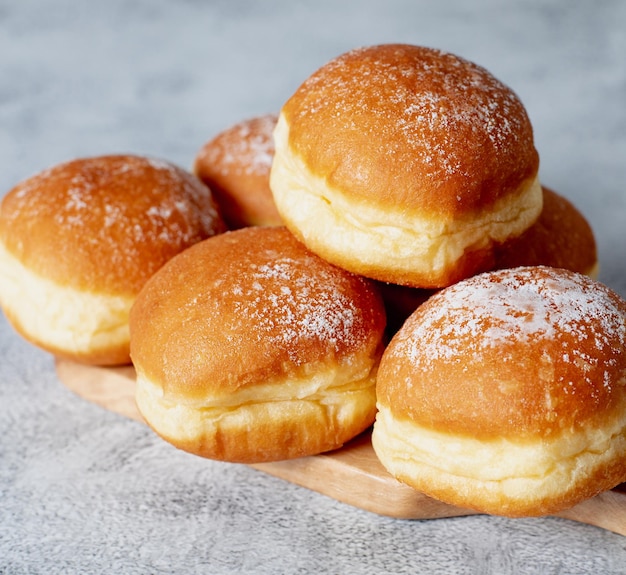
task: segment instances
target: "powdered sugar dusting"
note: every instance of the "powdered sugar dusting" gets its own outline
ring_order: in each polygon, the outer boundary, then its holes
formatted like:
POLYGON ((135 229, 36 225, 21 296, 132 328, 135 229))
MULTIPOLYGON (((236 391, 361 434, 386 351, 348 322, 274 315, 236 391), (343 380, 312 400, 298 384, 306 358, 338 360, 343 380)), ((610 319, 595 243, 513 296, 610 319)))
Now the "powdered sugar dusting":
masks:
MULTIPOLYGON (((372 56, 364 59, 357 70, 353 69, 355 59, 369 49, 356 49, 328 63, 323 76, 314 76, 304 84, 315 93, 321 90, 324 94, 332 94, 334 108, 338 117, 366 113, 385 115, 390 122, 381 121, 375 126, 399 136, 397 149, 408 146, 419 151, 425 164, 434 166, 429 176, 436 177, 435 165, 450 175, 462 169, 462 161, 450 139, 461 136, 484 134, 494 148, 501 146, 510 138, 515 138, 520 126, 520 103, 515 94, 484 69, 456 56, 435 50, 427 51, 424 59, 407 61, 401 54, 398 58, 372 56), (396 106, 396 110, 388 112, 390 102, 396 106), (447 134, 446 139, 440 140, 441 134, 447 134), (436 138, 423 136, 437 134, 436 138), (343 69, 350 69, 350 73, 344 73, 343 69), (327 83, 322 90, 321 83, 327 83)), ((325 105, 323 100, 302 111, 303 114, 315 114, 325 105)), ((461 149, 473 144, 469 139, 461 149)))
MULTIPOLYGON (((92 223, 94 219, 101 218, 102 226, 106 228, 118 224, 122 225, 137 212, 139 207, 145 207, 145 214, 151 222, 163 222, 175 215, 188 216, 192 206, 204 205, 205 209, 200 215, 203 227, 210 231, 217 216, 215 206, 208 200, 210 192, 190 175, 174 165, 162 160, 132 156, 92 158, 65 163, 44 171, 18 185, 15 189, 15 196, 21 200, 21 208, 12 215, 17 218, 21 216, 21 212, 27 212, 34 217, 47 217, 47 211, 53 211, 55 220, 60 226, 79 227, 92 223), (57 187, 53 193, 46 193, 47 188, 57 187), (51 209, 50 202, 54 203, 55 208, 51 209), (148 181, 147 185, 142 182, 144 178, 148 181), (171 190, 171 198, 167 195, 171 190)), ((188 241, 192 232, 179 226, 173 234, 180 234, 183 242, 188 241)))
MULTIPOLYGON (((397 172, 415 172, 415 177, 432 185, 450 180, 466 181, 468 186, 484 171, 487 178, 528 168, 525 163, 532 163, 533 138, 532 129, 524 108, 516 94, 483 68, 457 56, 437 50, 401 45, 388 45, 356 49, 334 59, 305 81, 285 108, 290 127, 296 129, 298 151, 303 154, 315 149, 316 164, 320 163, 318 155, 323 157, 330 169, 340 161, 347 161, 346 173, 360 172, 357 164, 362 163, 361 172, 374 171, 379 162, 397 172), (359 152, 352 150, 348 144, 341 151, 343 159, 337 158, 342 142, 351 142, 359 152), (318 130, 321 124, 331 136, 327 142, 318 130)), ((461 185, 459 192, 461 201, 468 192, 461 185)), ((367 193, 368 182, 365 178, 363 193, 367 193)))
POLYGON ((616 365, 616 354, 623 354, 626 347, 626 303, 604 286, 582 275, 549 268, 517 268, 476 276, 448 288, 437 294, 409 320, 399 335, 397 344, 392 353, 397 357, 406 354, 416 369, 431 369, 435 362, 480 362, 485 353, 492 356, 495 349, 500 354, 502 361, 506 362, 511 349, 516 346, 531 346, 535 350, 555 341, 560 345, 560 359, 580 368, 581 378, 586 379, 593 370, 602 369, 602 385, 610 386, 609 370, 616 365), (599 364, 599 358, 609 358, 604 366, 599 364))
POLYGON ((206 145, 204 150, 205 160, 211 168, 224 175, 233 172, 249 175, 264 175, 269 174, 275 151, 273 136, 273 131, 277 121, 277 116, 269 114, 240 122, 219 135, 206 145))
POLYGON ((289 247, 255 247, 250 254, 244 253, 232 261, 213 278, 214 285, 212 291, 218 294, 230 323, 225 331, 232 334, 241 334, 248 341, 254 341, 255 353, 275 357, 283 356, 296 366, 308 363, 312 356, 319 358, 335 353, 343 357, 346 351, 354 351, 370 344, 373 322, 379 321, 381 310, 372 303, 374 296, 366 280, 334 267, 309 253, 285 231, 268 231, 277 234, 289 247), (367 310, 361 306, 369 301, 367 310))
POLYGON ((364 336, 364 311, 358 307, 354 298, 355 282, 362 281, 330 266, 323 266, 312 255, 297 259, 279 254, 270 254, 266 262, 252 263, 247 266, 245 273, 239 274, 240 281, 234 283, 230 291, 235 303, 234 315, 243 322, 240 327, 244 329, 246 325, 255 325, 254 332, 261 346, 277 347, 287 351, 291 361, 298 365, 303 361, 302 350, 320 343, 326 349, 356 349, 364 336))
MULTIPOLYGON (((7 199, 9 209, 3 211, 3 226, 10 237, 10 226, 31 226, 34 232, 41 234, 44 228, 50 235, 46 246, 39 243, 37 249, 55 253, 59 260, 59 275, 69 276, 63 269, 64 252, 69 250, 93 269, 95 275, 100 274, 101 262, 107 261, 127 277, 138 275, 131 283, 139 285, 170 257, 183 248, 224 230, 209 189, 191 174, 166 161, 133 155, 120 155, 79 159, 54 166, 17 185, 7 199), (143 269, 146 261, 153 262, 156 268, 143 269), (146 250, 152 254, 147 258, 146 250)), ((37 257, 32 247, 26 257, 37 257)), ((108 273, 109 266, 104 266, 102 273, 108 273)))

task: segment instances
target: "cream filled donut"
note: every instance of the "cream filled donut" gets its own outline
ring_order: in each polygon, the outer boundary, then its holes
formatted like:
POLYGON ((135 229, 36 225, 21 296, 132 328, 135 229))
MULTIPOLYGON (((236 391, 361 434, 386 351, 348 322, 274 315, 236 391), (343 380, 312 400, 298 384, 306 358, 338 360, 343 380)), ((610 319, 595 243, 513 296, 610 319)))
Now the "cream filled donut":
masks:
POLYGON ((374 282, 335 267, 309 251, 283 227, 247 227, 211 238, 194 246, 172 259, 148 281, 131 310, 131 354, 137 373, 136 403, 148 424, 165 440, 183 450, 212 459, 248 463, 288 459, 333 450, 372 425, 375 415, 375 376, 382 350, 385 321, 384 305, 374 282))
POLYGON ((128 316, 131 305, 147 279, 169 259, 192 244, 226 230, 209 189, 193 175, 167 162, 133 155, 114 155, 78 159, 57 165, 19 183, 4 197, 0 206, 0 302, 9 321, 29 341, 57 355, 92 364, 121 364, 130 362, 128 316))
POLYGON ((276 114, 268 114, 243 120, 221 132, 204 144, 197 154, 194 163, 194 173, 211 188, 225 220, 231 229, 255 225, 267 226, 272 225, 281 225, 282 221, 277 211, 269 185, 269 175, 274 153, 273 131, 277 121, 276 114))
POLYGON ((443 287, 489 267, 494 245, 521 234, 538 218, 543 201, 538 175, 539 158, 534 145, 532 126, 521 102, 515 93, 483 68, 454 55, 427 48, 399 43, 356 49, 333 59, 309 77, 283 105, 274 133, 275 153, 269 181, 277 208, 286 226, 314 252, 345 269, 386 282, 428 288, 443 287))
POLYGON ((481 274, 439 291, 415 311, 391 341, 381 361, 377 379, 378 413, 372 436, 373 447, 381 462, 393 476, 424 493, 445 502, 486 513, 511 516, 543 515, 560 511, 626 480, 626 303, 619 295, 583 274, 549 267, 520 267, 481 274))

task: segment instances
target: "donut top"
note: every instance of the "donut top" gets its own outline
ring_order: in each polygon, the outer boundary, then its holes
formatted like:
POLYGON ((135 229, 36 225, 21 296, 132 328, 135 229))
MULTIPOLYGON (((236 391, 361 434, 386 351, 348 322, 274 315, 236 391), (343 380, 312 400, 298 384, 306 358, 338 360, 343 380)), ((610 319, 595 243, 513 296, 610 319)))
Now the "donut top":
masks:
POLYGON ((187 398, 208 393, 216 393, 303 374, 312 366, 324 365, 323 371, 339 365, 362 353, 373 357, 379 349, 385 322, 384 307, 379 293, 370 281, 333 266, 310 252, 284 228, 250 227, 220 235, 200 243, 177 256, 153 276, 139 296, 131 313, 131 353, 134 363, 153 381, 163 385, 166 394, 183 394, 187 398))
POLYGON ((269 114, 242 121, 217 135, 200 150, 196 159, 196 166, 201 178, 206 171, 206 177, 214 177, 211 173, 216 172, 222 175, 239 174, 268 176, 274 155, 274 143, 272 135, 277 119, 276 115, 269 114))
POLYGON ((272 113, 241 121, 208 141, 199 151, 194 162, 194 173, 212 190, 223 217, 231 230, 252 225, 280 225, 282 221, 275 206, 269 182, 271 168, 275 152, 273 132, 278 117, 272 113))
POLYGON ((130 155, 117 155, 78 159, 57 165, 18 184, 4 197, 0 211, 0 237, 7 250, 30 270, 58 283, 92 291, 125 295, 136 294, 150 276, 176 253, 194 243, 224 230, 224 225, 218 213, 209 189, 193 175, 165 161, 130 155))
POLYGON ((421 425, 479 436, 501 434, 546 436, 608 417, 619 404, 623 406, 626 381, 626 302, 608 288, 584 275, 548 267, 526 267, 487 273, 460 282, 435 294, 411 316, 389 345, 379 372, 379 397, 381 401, 421 425))
POLYGON ((399 44, 390 44, 356 49, 331 60, 302 84, 281 109, 289 125, 289 147, 314 175, 325 179, 334 190, 359 197, 362 201, 415 208, 444 217, 488 207, 499 197, 516 191, 523 181, 536 176, 539 159, 533 143, 532 128, 524 107, 514 92, 491 75, 487 70, 457 56, 429 48, 399 44))

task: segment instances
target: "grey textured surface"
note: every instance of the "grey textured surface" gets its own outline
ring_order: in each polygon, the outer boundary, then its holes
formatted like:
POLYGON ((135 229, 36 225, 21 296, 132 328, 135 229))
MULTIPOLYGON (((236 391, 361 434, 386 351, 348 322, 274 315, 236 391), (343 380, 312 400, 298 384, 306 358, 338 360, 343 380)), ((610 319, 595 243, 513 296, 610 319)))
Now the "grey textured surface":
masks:
MULTIPOLYGON (((306 76, 333 56, 360 45, 400 41, 445 48, 482 64, 513 88, 524 101, 534 126, 543 182, 570 198, 587 215, 597 235, 601 261, 601 280, 626 297, 626 3, 622 1, 573 2, 568 0, 476 1, 300 2, 121 0, 93 3, 64 0, 0 0, 0 196, 22 179, 52 164, 79 156, 115 152, 147 153, 189 167, 198 148, 218 131, 243 118, 276 110, 306 76)), ((455 573, 626 574, 626 539, 600 529, 554 518, 514 520, 481 516, 429 521, 399 521, 367 513, 243 466, 204 461, 171 448, 143 426, 107 412, 72 395, 56 380, 51 357, 22 341, 0 315, 0 573, 455 573)))

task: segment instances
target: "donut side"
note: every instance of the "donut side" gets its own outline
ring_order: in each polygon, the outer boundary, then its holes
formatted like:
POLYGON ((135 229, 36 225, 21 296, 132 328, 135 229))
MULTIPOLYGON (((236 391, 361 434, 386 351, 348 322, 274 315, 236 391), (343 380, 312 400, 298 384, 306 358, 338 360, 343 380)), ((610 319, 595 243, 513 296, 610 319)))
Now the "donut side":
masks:
POLYGON ((13 328, 23 337, 35 345, 55 355, 89 364, 114 365, 129 363, 129 340, 128 317, 134 298, 126 295, 110 295, 80 291, 68 286, 63 286, 28 269, 0 244, 0 305, 13 328))

